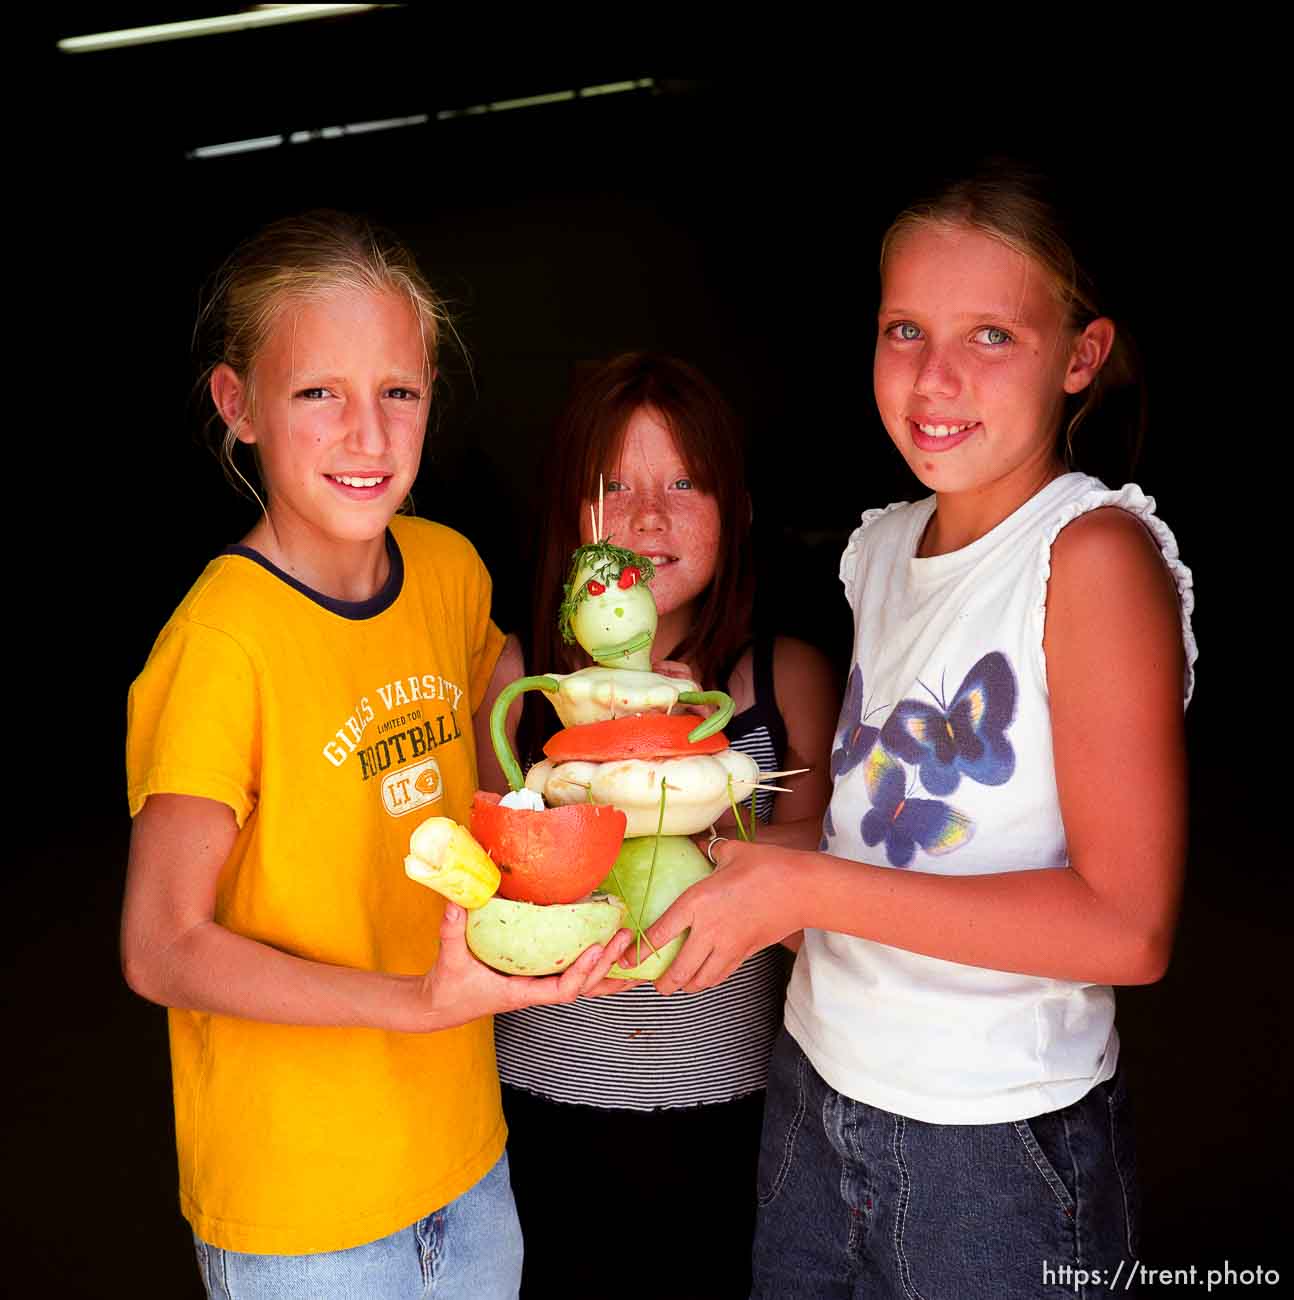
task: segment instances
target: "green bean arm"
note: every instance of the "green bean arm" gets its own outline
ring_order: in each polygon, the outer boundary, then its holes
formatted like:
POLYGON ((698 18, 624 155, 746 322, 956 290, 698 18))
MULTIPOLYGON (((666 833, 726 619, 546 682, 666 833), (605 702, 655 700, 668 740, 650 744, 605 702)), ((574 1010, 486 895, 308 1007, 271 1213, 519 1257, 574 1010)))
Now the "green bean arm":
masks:
POLYGON ((512 791, 518 791, 524 787, 524 778, 506 734, 506 718, 508 709, 515 698, 526 691, 538 689, 550 693, 558 692, 560 684, 554 677, 546 675, 521 677, 510 683, 499 693, 492 708, 490 720, 490 734, 496 757, 512 791))
POLYGON ((734 712, 734 703, 731 697, 721 690, 681 692, 676 699, 682 704, 709 704, 717 706, 716 710, 688 734, 689 742, 696 743, 722 730, 734 712))

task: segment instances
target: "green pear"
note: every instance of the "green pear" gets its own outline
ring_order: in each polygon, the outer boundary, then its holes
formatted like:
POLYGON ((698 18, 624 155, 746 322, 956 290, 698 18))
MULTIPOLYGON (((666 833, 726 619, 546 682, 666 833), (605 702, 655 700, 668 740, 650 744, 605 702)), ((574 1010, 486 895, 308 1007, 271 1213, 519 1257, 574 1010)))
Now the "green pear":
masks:
MULTIPOLYGON (((627 905, 631 923, 647 928, 658 919, 684 890, 711 874, 713 867, 691 839, 682 836, 644 836, 625 840, 611 872, 599 888, 618 893, 627 905), (656 854, 654 870, 652 864, 653 850, 656 854)), ((690 932, 686 930, 653 953, 644 941, 634 938, 626 954, 644 954, 643 959, 631 967, 613 966, 608 973, 611 978, 653 981, 666 971, 690 932)))

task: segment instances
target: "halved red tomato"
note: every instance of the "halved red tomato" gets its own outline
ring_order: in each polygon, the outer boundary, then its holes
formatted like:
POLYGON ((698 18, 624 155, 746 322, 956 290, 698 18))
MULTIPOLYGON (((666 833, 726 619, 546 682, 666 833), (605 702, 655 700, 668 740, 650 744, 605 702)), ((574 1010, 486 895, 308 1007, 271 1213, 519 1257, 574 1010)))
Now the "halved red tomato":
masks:
POLYGON ((728 741, 722 732, 695 743, 688 741, 688 734, 703 721, 695 714, 655 714, 619 718, 566 728, 556 733, 544 746, 544 754, 555 763, 576 760, 604 762, 620 759, 657 759, 716 753, 728 748, 728 741))
POLYGON ((470 831, 500 869, 501 881, 497 892, 503 898, 536 904, 571 903, 585 896, 606 877, 620 850, 628 821, 623 811, 606 805, 580 804, 535 811, 500 807, 500 795, 479 790, 474 797, 470 818, 470 831))

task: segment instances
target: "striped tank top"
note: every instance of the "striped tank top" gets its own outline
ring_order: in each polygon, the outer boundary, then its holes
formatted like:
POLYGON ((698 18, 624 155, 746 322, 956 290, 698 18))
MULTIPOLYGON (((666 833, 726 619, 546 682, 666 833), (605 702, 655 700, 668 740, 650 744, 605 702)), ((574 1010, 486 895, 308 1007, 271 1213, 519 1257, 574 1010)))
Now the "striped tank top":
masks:
MULTIPOLYGON (((696 993, 676 993, 665 999, 648 983, 608 997, 579 999, 575 1003, 521 1009, 494 1018, 500 1081, 555 1101, 607 1108, 651 1111, 731 1101, 764 1088, 770 1051, 782 1020, 784 993, 793 955, 776 944, 753 955, 722 985, 696 993)), ((773 637, 760 637, 754 644, 755 702, 731 721, 727 730, 730 746, 751 756, 764 772, 780 769, 786 749, 786 731, 773 691, 773 637)), ((775 794, 763 790, 756 795, 756 817, 763 823, 770 818, 775 794)))

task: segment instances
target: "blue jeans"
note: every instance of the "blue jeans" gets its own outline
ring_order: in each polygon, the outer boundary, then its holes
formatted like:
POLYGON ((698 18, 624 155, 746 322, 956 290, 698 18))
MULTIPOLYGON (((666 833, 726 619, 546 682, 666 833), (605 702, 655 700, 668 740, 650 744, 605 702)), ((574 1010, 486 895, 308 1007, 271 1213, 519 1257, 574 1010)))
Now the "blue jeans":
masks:
POLYGON ((347 1250, 305 1255, 257 1255, 224 1250, 198 1240, 196 1246, 200 1272, 210 1300, 516 1300, 521 1276, 522 1244, 505 1153, 487 1175, 459 1198, 416 1223, 385 1238, 347 1250))
POLYGON ((826 1085, 791 1036, 783 1029, 772 1056, 760 1155, 758 1220, 753 1258, 755 1300, 854 1300, 901 1296, 910 1300, 1036 1300, 1040 1297, 1105 1297, 1117 1276, 1121 1294, 1137 1252, 1136 1213, 1129 1107, 1121 1073, 1063 1110, 1016 1122, 981 1125, 935 1125, 905 1118, 847 1098, 826 1085))

